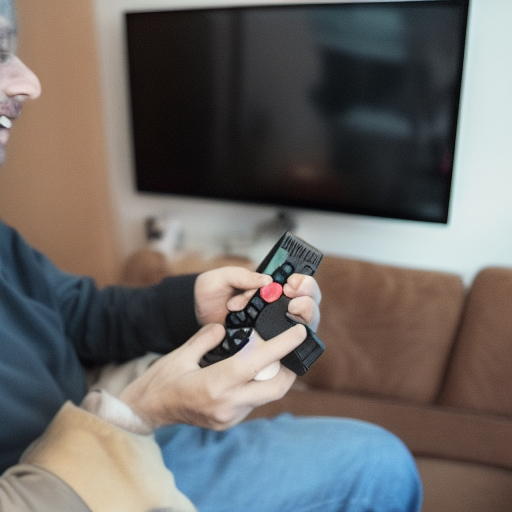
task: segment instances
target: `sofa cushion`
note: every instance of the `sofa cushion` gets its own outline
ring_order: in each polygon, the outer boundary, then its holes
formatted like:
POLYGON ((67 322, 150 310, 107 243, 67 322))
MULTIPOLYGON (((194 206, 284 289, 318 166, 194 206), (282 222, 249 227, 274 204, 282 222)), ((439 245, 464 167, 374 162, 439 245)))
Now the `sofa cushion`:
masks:
POLYGON ((442 458, 502 468, 512 472, 512 423, 509 419, 447 407, 441 407, 437 405, 417 405, 395 400, 369 397, 353 394, 312 389, 292 389, 280 400, 263 405, 252 412, 249 419, 260 417, 272 417, 285 412, 300 416, 320 416, 353 418, 379 425, 401 438, 415 456, 442 458))
POLYGON ((510 512, 512 500, 512 472, 498 468, 488 466, 464 463, 456 461, 424 458, 417 458, 417 463, 424 489, 424 501, 421 512, 510 512))
POLYGON ((476 277, 468 295, 459 336, 456 343, 444 391, 441 397, 441 404, 467 408, 479 411, 512 417, 512 268, 488 268, 481 271, 476 277))
POLYGON ((320 388, 363 393, 369 395, 406 399, 418 403, 429 403, 437 396, 458 326, 465 290, 459 276, 444 273, 395 267, 373 263, 326 256, 315 276, 322 290, 321 321, 318 334, 327 347, 325 353, 311 368, 304 378, 308 384, 320 388))

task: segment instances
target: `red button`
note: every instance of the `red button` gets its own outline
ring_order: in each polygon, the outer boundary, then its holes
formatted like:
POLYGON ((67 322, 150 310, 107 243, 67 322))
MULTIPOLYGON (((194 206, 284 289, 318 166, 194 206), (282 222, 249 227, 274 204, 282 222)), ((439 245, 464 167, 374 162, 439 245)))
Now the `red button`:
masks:
POLYGON ((274 302, 279 299, 283 292, 282 285, 276 282, 273 282, 268 285, 261 288, 260 293, 261 298, 268 303, 274 302))

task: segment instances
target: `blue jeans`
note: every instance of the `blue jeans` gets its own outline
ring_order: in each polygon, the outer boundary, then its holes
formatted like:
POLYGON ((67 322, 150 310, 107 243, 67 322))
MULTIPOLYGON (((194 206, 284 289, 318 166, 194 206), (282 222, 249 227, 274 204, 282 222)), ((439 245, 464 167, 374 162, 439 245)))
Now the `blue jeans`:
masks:
POLYGON ((413 458, 400 440, 380 427, 356 420, 318 417, 298 418, 285 414, 273 419, 260 419, 243 423, 225 432, 217 432, 185 425, 177 425, 161 428, 156 434, 166 465, 174 474, 178 488, 187 495, 201 512, 414 512, 420 510, 422 491, 420 479, 413 458))

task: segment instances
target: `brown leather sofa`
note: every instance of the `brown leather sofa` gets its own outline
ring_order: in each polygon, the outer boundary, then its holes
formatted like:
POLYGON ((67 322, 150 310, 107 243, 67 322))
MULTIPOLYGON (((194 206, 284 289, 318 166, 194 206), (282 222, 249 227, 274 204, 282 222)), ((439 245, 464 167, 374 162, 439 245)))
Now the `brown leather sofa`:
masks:
POLYGON ((424 512, 503 512, 512 510, 512 269, 490 268, 482 270, 467 291, 458 276, 439 272, 416 270, 325 256, 317 275, 323 295, 321 307, 322 319, 318 334, 326 346, 326 352, 299 381, 304 389, 292 389, 283 400, 258 409, 253 416, 269 416, 285 411, 301 415, 320 415, 352 417, 376 423, 397 434, 408 446, 416 458, 424 484, 424 512))
MULTIPOLYGON (((323 294, 321 306, 322 319, 318 334, 326 346, 326 352, 282 400, 257 409, 251 417, 270 416, 286 411, 301 415, 325 415, 357 418, 381 425, 399 436, 408 446, 416 458, 424 486, 424 512, 502 512, 512 510, 512 268, 490 268, 482 270, 469 288, 464 286, 460 277, 453 274, 396 267, 326 256, 316 275, 323 294)), ((160 257, 153 255, 142 266, 140 253, 131 264, 132 284, 144 284, 148 277, 141 278, 141 270, 154 266, 151 281, 170 271, 203 270, 199 267, 164 267, 160 257), (134 268, 140 272, 134 280, 134 268)), ((221 260, 207 264, 206 269, 225 263, 221 260)))

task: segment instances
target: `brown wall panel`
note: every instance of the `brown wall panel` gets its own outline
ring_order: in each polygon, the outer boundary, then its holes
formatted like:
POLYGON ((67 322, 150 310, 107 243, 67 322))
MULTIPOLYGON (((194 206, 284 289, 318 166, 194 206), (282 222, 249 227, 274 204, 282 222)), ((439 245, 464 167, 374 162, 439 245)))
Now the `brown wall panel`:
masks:
POLYGON ((91 0, 18 0, 20 57, 38 75, 42 85, 42 96, 35 101, 27 103, 22 114, 13 127, 5 164, 0 171, 0 216, 8 223, 15 226, 29 242, 46 254, 60 267, 76 273, 92 275, 103 285, 117 279, 120 254, 115 234, 108 178, 94 29, 93 7, 91 0))

